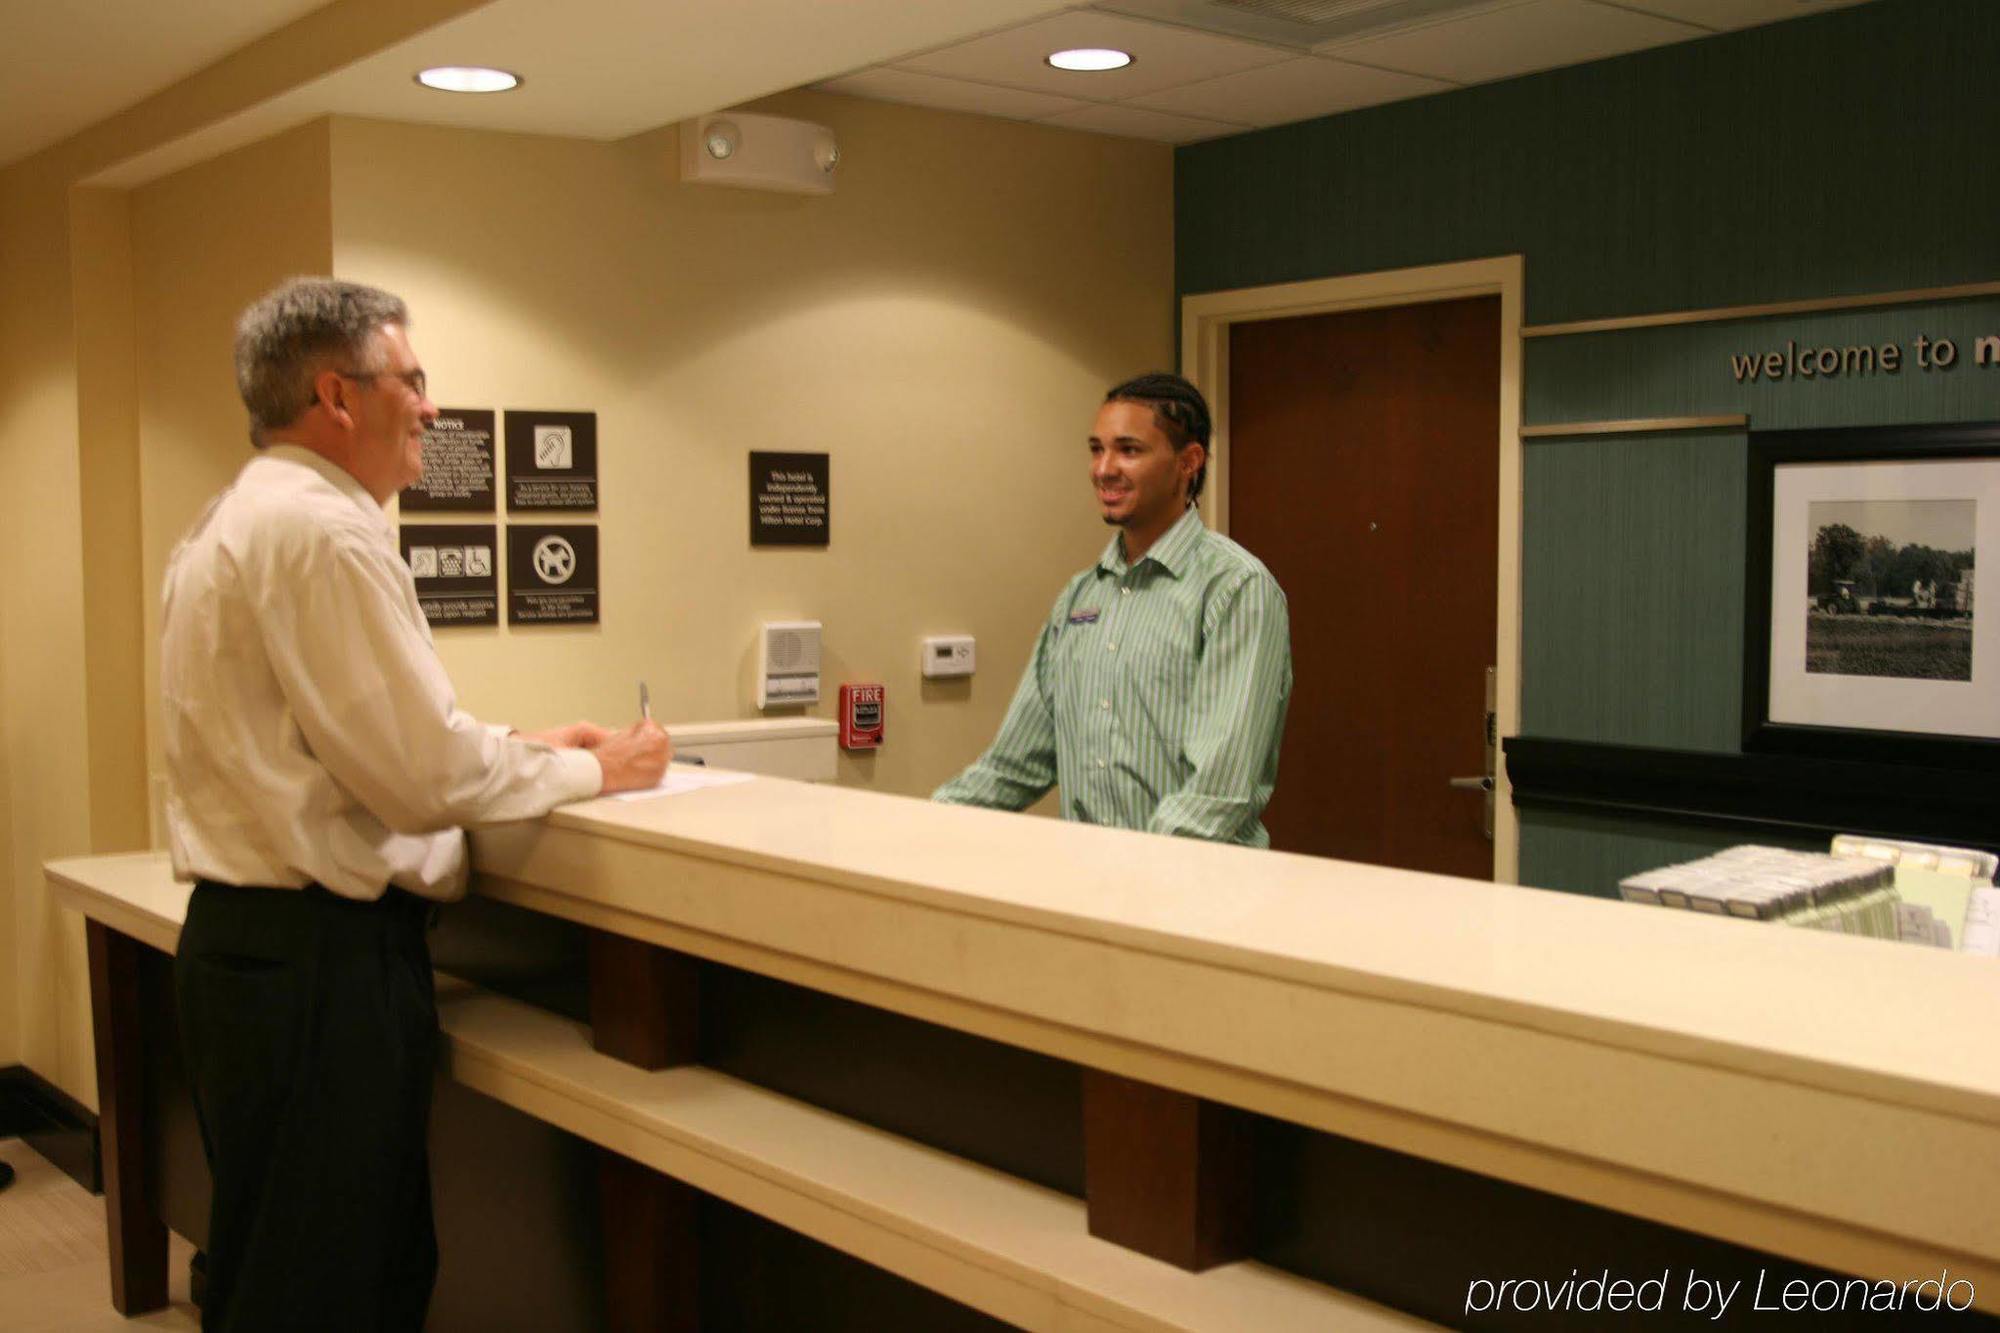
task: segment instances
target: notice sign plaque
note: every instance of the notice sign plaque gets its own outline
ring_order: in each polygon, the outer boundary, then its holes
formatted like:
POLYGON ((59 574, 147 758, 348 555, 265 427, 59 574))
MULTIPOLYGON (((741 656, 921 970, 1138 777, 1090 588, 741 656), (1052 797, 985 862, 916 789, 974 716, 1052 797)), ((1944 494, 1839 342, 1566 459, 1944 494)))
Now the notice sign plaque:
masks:
POLYGON ((595 412, 508 410, 505 415, 505 432, 509 511, 539 510, 592 511, 598 508, 597 445, 595 412))
POLYGON ((422 443, 422 479, 401 492, 399 506, 405 512, 443 512, 492 513, 495 509, 495 411, 488 409, 444 409, 426 431, 422 443))
POLYGON ((497 625, 497 587, 496 530, 493 524, 404 524, 399 531, 400 550, 413 575, 420 605, 431 626, 497 625))
POLYGON ((598 528, 590 525, 513 524, 508 527, 509 624, 599 623, 599 581, 598 528))
POLYGON ((752 546, 775 545, 828 546, 830 538, 830 456, 824 453, 754 452, 750 453, 750 538, 752 546))

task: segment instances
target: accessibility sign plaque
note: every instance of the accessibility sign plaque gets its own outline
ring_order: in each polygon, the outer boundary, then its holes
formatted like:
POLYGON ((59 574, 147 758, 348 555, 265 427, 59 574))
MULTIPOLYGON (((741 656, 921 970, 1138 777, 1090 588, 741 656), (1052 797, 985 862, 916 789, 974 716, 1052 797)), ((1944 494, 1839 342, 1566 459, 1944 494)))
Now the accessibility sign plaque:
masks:
POLYGON ((597 438, 595 413, 540 410, 510 410, 505 413, 505 436, 508 483, 507 507, 510 512, 544 510, 589 512, 598 509, 597 438))
POLYGON ((403 524, 399 531, 399 545, 403 558, 410 567, 423 613, 432 627, 497 625, 496 528, 491 524, 403 524))

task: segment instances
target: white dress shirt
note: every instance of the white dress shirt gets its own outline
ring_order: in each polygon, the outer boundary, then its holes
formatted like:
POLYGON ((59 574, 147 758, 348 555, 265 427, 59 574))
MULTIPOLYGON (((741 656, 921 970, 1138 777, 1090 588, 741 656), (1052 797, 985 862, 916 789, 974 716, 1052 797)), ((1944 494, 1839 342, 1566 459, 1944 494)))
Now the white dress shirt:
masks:
POLYGON ((166 819, 175 874, 233 884, 299 887, 314 881, 345 897, 374 900, 391 884, 440 901, 462 896, 468 875, 463 824, 529 818, 601 790, 602 769, 593 755, 515 738, 459 710, 383 508, 343 469, 305 448, 277 444, 260 452, 210 505, 168 560, 160 663, 167 776, 166 819))

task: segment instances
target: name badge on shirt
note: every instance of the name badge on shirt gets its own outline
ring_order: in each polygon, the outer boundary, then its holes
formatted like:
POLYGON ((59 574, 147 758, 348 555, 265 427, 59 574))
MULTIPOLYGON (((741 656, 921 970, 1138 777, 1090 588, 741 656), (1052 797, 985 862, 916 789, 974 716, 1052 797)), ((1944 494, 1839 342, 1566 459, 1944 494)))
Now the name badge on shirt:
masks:
POLYGON ((1100 609, 1087 609, 1070 614, 1067 623, 1071 626, 1094 623, 1100 618, 1100 609))

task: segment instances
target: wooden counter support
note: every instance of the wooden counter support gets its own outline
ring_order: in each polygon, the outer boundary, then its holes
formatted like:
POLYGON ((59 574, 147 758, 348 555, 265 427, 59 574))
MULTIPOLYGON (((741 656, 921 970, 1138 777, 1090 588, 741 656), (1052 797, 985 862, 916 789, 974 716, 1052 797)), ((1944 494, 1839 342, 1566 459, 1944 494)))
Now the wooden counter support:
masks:
POLYGON ((691 956, 595 928, 589 934, 589 1003, 594 1045, 598 1051, 649 1071, 697 1062, 699 1038, 699 961, 691 956))
POLYGON ((1085 1166, 1089 1234, 1196 1273, 1244 1257, 1250 1246, 1251 1131, 1248 1117, 1238 1110, 1183 1093, 1088 1068, 1083 1071, 1085 1166))
POLYGON ((149 1196, 142 1123, 144 1062, 140 1050, 140 954, 145 946, 93 919, 86 923, 98 1086, 101 1165, 106 1209, 112 1304, 127 1317, 162 1308, 167 1304, 167 1230, 149 1196))
POLYGON ((610 1150, 599 1149, 599 1185, 605 1271, 606 1327, 613 1333, 692 1333, 700 1327, 697 1218, 699 1193, 692 1187, 610 1150))

